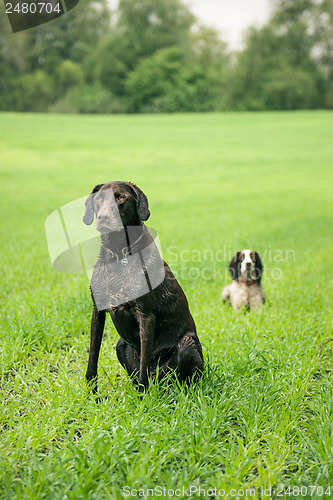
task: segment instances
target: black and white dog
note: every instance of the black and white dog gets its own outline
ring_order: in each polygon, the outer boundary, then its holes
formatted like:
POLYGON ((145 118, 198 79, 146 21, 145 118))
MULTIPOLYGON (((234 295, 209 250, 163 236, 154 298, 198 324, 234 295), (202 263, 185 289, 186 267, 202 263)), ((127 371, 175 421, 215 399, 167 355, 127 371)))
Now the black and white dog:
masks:
POLYGON ((229 265, 229 270, 233 279, 232 283, 224 288, 222 292, 222 302, 230 301, 231 306, 238 311, 244 306, 248 309, 260 309, 263 303, 266 299, 266 295, 261 284, 261 279, 263 270, 263 266, 259 254, 255 251, 246 249, 236 253, 229 265))

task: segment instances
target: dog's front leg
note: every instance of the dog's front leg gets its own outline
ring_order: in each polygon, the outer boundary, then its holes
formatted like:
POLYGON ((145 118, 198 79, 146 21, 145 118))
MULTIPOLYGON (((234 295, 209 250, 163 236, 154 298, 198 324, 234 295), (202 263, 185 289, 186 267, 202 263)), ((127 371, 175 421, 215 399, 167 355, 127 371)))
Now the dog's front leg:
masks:
POLYGON ((261 292, 262 302, 265 303, 266 301, 266 294, 264 290, 263 289, 262 287, 261 292))
POLYGON ((223 302, 230 300, 230 287, 228 284, 227 286, 223 288, 221 298, 223 302))
POLYGON ((104 311, 98 311, 94 304, 91 322, 91 336, 90 343, 89 358, 88 365, 86 373, 86 380, 88 384, 91 383, 91 387, 94 394, 97 390, 97 372, 98 360, 100 349, 104 328, 106 312, 104 311))
POLYGON ((148 378, 150 370, 151 358, 152 347, 154 338, 155 322, 155 316, 152 312, 148 314, 139 314, 140 336, 140 361, 139 384, 139 392, 144 392, 148 387, 148 378))

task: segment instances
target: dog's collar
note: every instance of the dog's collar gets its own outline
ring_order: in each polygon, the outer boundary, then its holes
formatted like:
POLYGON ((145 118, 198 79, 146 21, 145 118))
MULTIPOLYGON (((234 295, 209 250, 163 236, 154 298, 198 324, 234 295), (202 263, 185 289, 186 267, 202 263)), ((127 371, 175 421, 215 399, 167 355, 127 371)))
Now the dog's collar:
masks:
POLYGON ((247 285, 245 286, 250 286, 256 283, 256 280, 251 281, 247 282, 249 281, 244 281, 239 279, 238 281, 241 283, 247 285))
MULTIPOLYGON (((130 253, 130 249, 131 249, 143 238, 144 234, 144 232, 142 232, 141 236, 132 244, 130 246, 126 246, 122 248, 121 253, 122 251, 122 258, 121 262, 125 264, 127 264, 128 263, 127 258, 130 253)), ((105 246, 106 251, 111 254, 112 258, 116 257, 117 263, 119 260, 119 256, 114 252, 110 249, 105 246)))

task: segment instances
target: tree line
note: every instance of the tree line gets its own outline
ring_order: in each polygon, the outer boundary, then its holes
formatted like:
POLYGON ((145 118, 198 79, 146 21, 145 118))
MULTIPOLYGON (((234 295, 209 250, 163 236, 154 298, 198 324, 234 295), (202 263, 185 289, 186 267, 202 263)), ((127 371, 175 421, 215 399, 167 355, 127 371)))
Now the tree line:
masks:
POLYGON ((333 108, 333 2, 329 0, 274 0, 273 14, 268 22, 261 28, 250 27, 245 35, 243 49, 235 53, 231 52, 216 30, 201 24, 182 0, 120 0, 117 10, 112 10, 106 0, 80 0, 79 4, 66 15, 36 28, 13 34, 4 10, 0 10, 0 110, 99 113, 176 112, 185 111, 260 110, 277 110, 333 108))

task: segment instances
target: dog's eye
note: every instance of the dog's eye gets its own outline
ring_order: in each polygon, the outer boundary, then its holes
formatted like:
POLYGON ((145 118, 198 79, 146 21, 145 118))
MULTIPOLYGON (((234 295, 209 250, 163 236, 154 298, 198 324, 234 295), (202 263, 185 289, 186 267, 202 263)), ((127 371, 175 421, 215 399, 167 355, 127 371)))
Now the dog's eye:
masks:
POLYGON ((120 200, 126 199, 124 198, 126 197, 122 194, 118 194, 120 195, 117 195, 117 199, 120 200))

